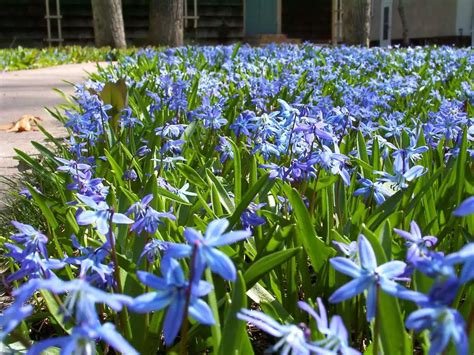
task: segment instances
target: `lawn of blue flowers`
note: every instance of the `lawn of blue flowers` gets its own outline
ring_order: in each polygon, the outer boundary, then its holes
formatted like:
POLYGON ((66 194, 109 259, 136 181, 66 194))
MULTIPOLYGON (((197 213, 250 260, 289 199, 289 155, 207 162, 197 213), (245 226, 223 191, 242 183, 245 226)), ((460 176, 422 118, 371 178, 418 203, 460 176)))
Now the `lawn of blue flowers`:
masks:
POLYGON ((474 91, 472 50, 447 47, 388 48, 326 47, 299 45, 188 47, 161 50, 145 49, 93 74, 84 85, 79 85, 66 111, 52 111, 71 135, 65 140, 51 138, 51 145, 36 144, 42 162, 18 151, 18 158, 55 187, 47 192, 25 180, 20 198, 29 199, 42 215, 43 226, 31 225, 27 216, 12 222, 14 234, 0 236, 1 253, 10 261, 7 280, 14 302, 0 313, 0 337, 5 351, 27 351, 31 354, 60 350, 61 354, 123 353, 128 354, 181 353, 256 354, 268 351, 285 354, 472 354, 474 350, 474 91), (48 331, 34 332, 39 321, 48 331))

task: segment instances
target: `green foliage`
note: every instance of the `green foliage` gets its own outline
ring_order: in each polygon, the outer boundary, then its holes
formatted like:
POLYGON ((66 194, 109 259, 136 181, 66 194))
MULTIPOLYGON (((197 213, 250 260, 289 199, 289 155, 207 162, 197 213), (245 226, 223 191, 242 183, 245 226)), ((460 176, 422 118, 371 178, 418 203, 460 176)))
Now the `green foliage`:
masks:
MULTIPOLYGON (((473 238, 474 226, 472 218, 454 220, 451 216, 453 209, 474 190, 472 161, 468 157, 468 132, 464 131, 459 156, 446 162, 442 151, 431 149, 420 160, 427 173, 377 206, 373 199, 366 200, 354 195, 358 175, 372 180, 377 170, 393 171, 392 157, 383 159, 382 146, 377 139, 369 146, 362 132, 346 136, 340 145, 341 153, 351 156, 352 184, 346 187, 340 177, 321 168, 309 181, 284 182, 270 177, 268 171, 262 168, 263 158, 253 152, 228 129, 241 111, 252 107, 250 88, 229 83, 225 93, 230 99, 223 114, 229 123, 220 131, 206 129, 195 121, 189 124, 181 136, 183 161, 174 163, 171 168, 164 168, 160 151, 165 143, 156 130, 169 121, 185 122, 185 113, 164 107, 154 112, 149 111, 153 100, 145 93, 160 91, 156 78, 168 63, 155 57, 139 56, 134 66, 119 65, 101 70, 92 78, 105 84, 99 95, 103 102, 112 106, 102 139, 96 144, 86 144, 87 154, 97 157, 95 172, 110 189, 107 201, 117 212, 124 213, 130 205, 148 194, 153 194, 152 207, 161 212, 172 211, 177 221, 164 220, 154 235, 138 236, 126 226, 115 227, 117 257, 124 294, 136 296, 147 291, 137 280, 136 271, 141 268, 159 275, 159 263, 137 262, 146 242, 152 239, 182 243, 184 227, 192 227, 203 231, 211 220, 222 217, 229 220, 229 230, 242 229, 242 216, 252 204, 263 204, 257 215, 265 218, 265 225, 253 227, 253 239, 220 249, 237 265, 238 277, 235 283, 225 283, 207 272, 206 279, 215 286, 207 300, 218 323, 211 328, 192 323, 189 332, 191 354, 207 351, 223 354, 247 354, 253 351, 243 322, 234 317, 241 308, 258 308, 281 321, 307 321, 295 306, 299 299, 326 298, 348 280, 331 269, 328 260, 337 253, 332 242, 353 242, 361 232, 371 241, 379 263, 404 257, 404 240, 392 233, 393 228, 408 229, 410 221, 417 220, 425 233, 439 236, 441 249, 446 253, 453 252, 473 238), (216 148, 220 134, 229 138, 234 160, 220 161, 216 148), (124 107, 130 107, 142 124, 131 129, 118 124, 124 107), (146 140, 150 155, 140 156, 135 153, 146 140), (124 172, 133 168, 137 174, 137 180, 124 180, 124 172), (186 195, 178 192, 185 184, 189 184, 186 195), (174 187, 176 191, 165 188, 161 179, 174 187)), ((70 178, 56 169, 59 164, 54 158, 55 154, 41 145, 36 145, 42 156, 40 162, 19 151, 18 158, 30 168, 33 177, 25 183, 33 200, 15 199, 9 213, 17 209, 16 215, 0 214, 0 221, 4 226, 9 218, 29 223, 46 232, 52 240, 50 254, 58 258, 73 251, 70 235, 75 233, 83 245, 94 247, 101 245, 104 237, 90 227, 78 226, 74 216, 78 207, 67 203, 75 199, 66 186, 70 178), (30 211, 35 211, 37 217, 30 218, 30 211)), ((380 339, 384 354, 410 354, 423 339, 406 331, 403 322, 405 315, 414 307, 384 294, 379 300, 382 313, 380 339)), ((0 68, 10 70, 51 65, 68 61, 103 60, 108 51, 65 47, 63 60, 60 48, 40 51, 21 49, 14 51, 0 50, 0 68), (51 61, 40 59, 51 54, 51 61)), ((143 353, 166 351, 160 337, 163 311, 144 316, 131 315, 125 320, 133 336, 129 341, 143 353)), ((371 327, 364 320, 362 296, 328 308, 331 313, 339 313, 352 333, 351 344, 367 344, 373 336, 371 327)), ((190 83, 185 89, 188 110, 194 109, 204 102, 199 90, 200 74, 187 74, 185 62, 192 62, 203 71, 221 72, 221 57, 212 64, 203 56, 184 51, 176 67, 190 83)), ((398 110, 426 116, 422 104, 424 91, 409 99, 395 96, 391 104, 398 110)), ((66 331, 67 327, 57 316, 58 301, 45 293, 39 304, 46 304, 51 313, 50 320, 66 331)), ((290 99, 303 93, 305 74, 292 93, 282 90, 274 95, 272 105, 277 106, 277 99, 290 99)), ((330 81, 322 84, 322 91, 337 103, 341 97, 330 81)), ((432 83, 447 96, 453 95, 459 83, 442 86, 432 83)), ((338 69, 338 74, 348 82, 359 80, 351 76, 352 67, 338 69)), ((270 79, 283 73, 282 68, 272 68, 262 75, 270 79)), ((63 271, 61 277, 68 279, 79 270, 74 266, 63 271)), ((326 66, 326 58, 313 58, 317 65, 326 66)), ((65 149, 60 154, 67 159, 74 159, 73 155, 65 149)), ((416 279, 414 287, 425 288, 422 279, 416 279)), ((462 293, 472 301, 472 288, 462 293)), ((363 80, 372 80, 375 74, 367 72, 363 80)), ((78 104, 73 103, 68 108, 82 112, 78 104)), ((0 232, 2 243, 6 241, 7 230, 0 232)), ((234 61, 240 46, 236 46, 231 56, 234 61)), ((104 309, 104 318, 112 317, 110 310, 104 309)), ((68 120, 61 112, 57 117, 63 122, 68 120)), ((409 145, 401 137, 400 147, 409 145)), ((418 67, 420 76, 427 75, 418 67)), ((451 148, 454 142, 445 142, 451 148)))
POLYGON ((12 49, 0 49, 0 70, 5 71, 19 70, 40 68, 66 64, 89 62, 114 61, 127 55, 133 54, 137 50, 132 48, 124 50, 120 50, 108 48, 101 48, 74 46, 70 46, 39 49, 19 47, 12 49))

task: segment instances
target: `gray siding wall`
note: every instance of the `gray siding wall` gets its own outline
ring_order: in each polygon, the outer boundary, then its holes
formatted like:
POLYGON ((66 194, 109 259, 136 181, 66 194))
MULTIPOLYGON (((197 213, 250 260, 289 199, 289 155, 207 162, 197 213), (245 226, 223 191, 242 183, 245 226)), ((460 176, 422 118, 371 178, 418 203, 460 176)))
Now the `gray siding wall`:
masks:
MULTIPOLYGON (((458 36, 457 21, 458 5, 458 1, 465 3, 471 2, 471 9, 466 9, 471 15, 472 9, 472 0, 467 1, 463 0, 406 0, 406 10, 409 27, 409 38, 422 38, 443 37, 458 36)), ((375 0, 371 25, 371 40, 379 41, 381 22, 381 6, 382 0, 375 0)), ((400 18, 398 12, 398 0, 393 0, 392 11, 392 30, 391 39, 402 39, 402 28, 400 18)), ((464 31, 463 35, 470 35, 464 31)))

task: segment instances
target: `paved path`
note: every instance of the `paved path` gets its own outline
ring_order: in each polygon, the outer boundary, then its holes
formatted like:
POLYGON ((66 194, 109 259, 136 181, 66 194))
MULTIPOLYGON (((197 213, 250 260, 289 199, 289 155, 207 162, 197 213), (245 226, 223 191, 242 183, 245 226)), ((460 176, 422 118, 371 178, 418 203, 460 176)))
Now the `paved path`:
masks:
MULTIPOLYGON (((59 137, 65 135, 65 131, 57 121, 47 113, 45 107, 51 108, 64 103, 64 99, 52 88, 56 88, 68 94, 72 94, 74 90, 72 86, 64 81, 75 83, 83 82, 87 78, 87 74, 96 70, 96 63, 85 63, 81 64, 70 64, 47 68, 6 72, 0 72, 0 125, 8 124, 15 121, 24 114, 28 114, 41 117, 43 120, 42 125, 53 135, 59 137)), ((18 161, 13 159, 15 154, 14 147, 30 154, 35 154, 36 150, 29 142, 34 141, 40 141, 44 138, 41 132, 27 132, 17 133, 0 131, 0 176, 13 176, 17 171, 18 161)), ((3 189, 0 181, 0 194, 3 189)), ((105 66, 106 63, 99 63, 105 66)))

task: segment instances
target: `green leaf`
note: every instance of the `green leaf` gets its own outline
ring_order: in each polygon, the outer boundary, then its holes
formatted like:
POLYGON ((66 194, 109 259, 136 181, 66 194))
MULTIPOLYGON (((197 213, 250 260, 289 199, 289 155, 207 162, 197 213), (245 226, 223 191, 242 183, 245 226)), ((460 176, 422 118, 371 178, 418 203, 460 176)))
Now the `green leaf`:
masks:
POLYGON ((239 220, 242 214, 249 205, 254 199, 260 191, 271 188, 275 182, 275 179, 268 179, 269 173, 266 173, 254 184, 249 188, 242 198, 241 202, 238 205, 233 213, 229 218, 229 226, 227 230, 230 231, 235 225, 239 220))
POLYGON ((190 93, 188 96, 188 111, 189 111, 195 108, 196 101, 199 84, 199 75, 195 75, 192 82, 190 93))
POLYGON ((239 204, 241 200, 242 188, 242 181, 241 183, 242 173, 241 160, 240 151, 236 144, 230 139, 228 139, 228 140, 232 146, 234 157, 233 161, 234 165, 234 200, 237 205, 239 204))
POLYGON ((326 245, 317 235, 312 223, 308 210, 297 190, 291 188, 289 185, 286 184, 282 187, 293 209, 296 220, 296 236, 303 246, 306 253, 307 253, 316 272, 320 270, 329 258, 334 254, 334 250, 326 245))
POLYGON ((126 83, 124 79, 120 79, 116 82, 107 82, 104 87, 100 94, 100 98, 104 103, 113 106, 108 112, 112 117, 110 121, 111 126, 116 133, 118 126, 118 120, 120 116, 121 111, 127 106, 127 88, 126 83))
POLYGON ((32 196, 33 199, 38 206, 42 212, 51 229, 54 230, 59 226, 59 224, 53 213, 51 209, 51 206, 46 203, 47 199, 44 196, 37 192, 35 188, 27 182, 24 182, 25 188, 26 186, 32 196))
POLYGON ((372 151, 373 149, 372 156, 372 162, 373 170, 375 171, 379 171, 380 169, 380 152, 379 143, 377 138, 375 138, 374 137, 372 151))
POLYGON ((462 196, 464 188, 465 182, 465 170, 467 158, 467 127, 464 127, 461 145, 457 159, 456 174, 456 203, 459 204, 462 200, 462 196))
POLYGON ((222 205, 227 211, 229 213, 233 213, 235 208, 232 200, 229 195, 227 191, 216 176, 208 169, 206 169, 206 173, 209 180, 209 184, 214 185, 218 193, 219 200, 222 205))
POLYGON ((61 144, 60 140, 54 137, 41 125, 37 123, 36 124, 37 128, 47 137, 48 141, 54 144, 58 149, 63 150, 64 150, 64 146, 61 144))
POLYGON ((104 149, 104 153, 107 158, 107 160, 110 165, 115 176, 115 182, 120 186, 125 186, 125 182, 123 178, 124 173, 121 167, 112 156, 109 151, 105 150, 104 149))
POLYGON ((14 149, 17 155, 16 159, 22 161, 35 170, 39 173, 41 174, 48 175, 49 173, 38 161, 33 158, 28 154, 20 150, 16 149, 14 149))
POLYGON ((365 139, 361 131, 357 131, 357 146, 359 154, 360 159, 367 163, 369 163, 369 161, 365 139))
POLYGON ((281 250, 265 256, 252 263, 250 267, 245 271, 244 276, 246 283, 247 287, 252 287, 262 276, 266 274, 277 266, 280 265, 300 252, 302 248, 293 248, 285 250, 281 250))
POLYGON ((67 325, 63 322, 63 311, 58 304, 52 293, 48 292, 50 291, 40 290, 41 294, 45 302, 49 312, 50 312, 52 316, 60 327, 67 333, 71 333, 71 327, 67 325))
POLYGON ((186 205, 191 205, 191 203, 181 198, 180 196, 176 195, 169 191, 159 186, 157 187, 157 191, 159 195, 178 203, 186 205))
POLYGON ((208 298, 208 303, 210 307, 215 320, 215 324, 211 325, 212 342, 214 351, 220 348, 220 345, 222 337, 220 320, 219 315, 219 311, 216 297, 215 288, 211 271, 208 267, 205 272, 206 281, 213 286, 207 296, 208 298))
POLYGON ((201 177, 193 168, 186 164, 180 163, 176 163, 176 166, 183 176, 190 182, 202 188, 206 188, 208 186, 207 184, 201 177))
POLYGON ((236 315, 242 308, 247 308, 247 299, 245 281, 241 272, 239 271, 237 275, 237 279, 233 286, 233 290, 231 304, 226 316, 222 333, 222 339, 219 351, 219 355, 236 354, 234 355, 243 354, 253 354, 252 346, 251 345, 246 332, 246 325, 244 321, 237 320, 236 315))

